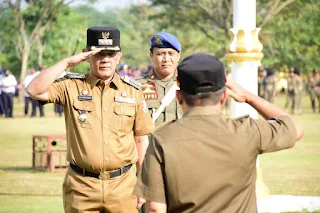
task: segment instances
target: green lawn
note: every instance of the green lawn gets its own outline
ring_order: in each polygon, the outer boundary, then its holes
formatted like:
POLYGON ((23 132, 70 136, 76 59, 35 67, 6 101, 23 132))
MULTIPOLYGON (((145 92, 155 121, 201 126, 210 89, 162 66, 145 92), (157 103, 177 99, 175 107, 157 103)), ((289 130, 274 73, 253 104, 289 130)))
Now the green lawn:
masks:
MULTIPOLYGON (((46 171, 32 170, 32 135, 43 134, 65 134, 65 128, 64 119, 59 117, 55 117, 53 113, 53 105, 46 106, 46 118, 33 118, 23 117, 23 104, 15 103, 15 118, 11 119, 0 118, 0 146, 1 150, 0 161, 0 213, 15 213, 19 212, 28 213, 34 213, 43 212, 50 213, 63 212, 62 201, 62 184, 64 176, 64 172, 56 173, 51 173, 46 171)), ((304 138, 292 149, 275 153, 262 155, 260 158, 260 168, 262 168, 264 182, 267 186, 271 194, 312 195, 320 196, 320 113, 315 114, 311 113, 310 102, 306 96, 303 103, 303 115, 293 116, 304 126, 305 132, 304 138)), ((283 107, 285 97, 281 96, 276 99, 276 104, 283 107)))

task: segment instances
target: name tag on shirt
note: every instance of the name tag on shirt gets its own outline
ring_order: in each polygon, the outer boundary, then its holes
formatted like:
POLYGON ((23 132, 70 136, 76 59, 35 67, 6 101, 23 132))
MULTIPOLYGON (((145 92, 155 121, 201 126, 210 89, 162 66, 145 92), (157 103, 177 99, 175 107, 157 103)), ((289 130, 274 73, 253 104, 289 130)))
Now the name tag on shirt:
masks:
POLYGON ((79 95, 78 98, 79 101, 87 100, 91 100, 89 101, 93 100, 93 97, 91 96, 83 95, 79 95))
POLYGON ((115 97, 115 101, 117 102, 124 103, 134 104, 135 102, 136 101, 132 98, 117 97, 115 97))

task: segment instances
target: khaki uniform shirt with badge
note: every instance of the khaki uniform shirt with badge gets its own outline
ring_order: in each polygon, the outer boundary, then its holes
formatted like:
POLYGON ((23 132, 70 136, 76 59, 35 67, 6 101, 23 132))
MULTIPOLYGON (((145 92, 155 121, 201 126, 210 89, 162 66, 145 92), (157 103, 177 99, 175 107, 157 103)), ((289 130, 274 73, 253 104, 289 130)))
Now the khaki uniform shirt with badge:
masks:
POLYGON ((102 171, 111 171, 122 167, 129 164, 133 164, 137 162, 138 156, 134 136, 148 135, 154 127, 141 90, 134 87, 125 82, 116 74, 108 86, 90 72, 82 79, 75 78, 71 79, 65 78, 54 83, 50 87, 48 91, 49 98, 47 103, 56 103, 64 106, 68 148, 67 153, 67 160, 72 163, 86 170, 98 173, 102 171), (87 121, 80 121, 79 116, 84 113, 87 121))
POLYGON ((242 212, 249 213, 257 212, 257 207, 255 190, 256 170, 256 159, 258 154, 289 148, 294 146, 296 139, 296 132, 294 124, 290 117, 280 116, 273 121, 257 120, 247 117, 236 120, 226 118, 209 107, 200 109, 194 109, 183 116, 183 118, 166 125, 152 134, 154 139, 149 146, 135 190, 134 194, 148 200, 167 204, 167 213, 175 212, 224 213, 242 212))
MULTIPOLYGON (((161 105, 162 100, 169 91, 174 84, 176 84, 176 76, 168 81, 164 82, 159 79, 153 72, 152 72, 147 75, 136 78, 134 79, 141 83, 141 87, 151 115, 156 112, 161 105)), ((154 124, 157 126, 165 122, 181 118, 182 114, 182 110, 177 101, 175 97, 171 102, 162 112, 154 124)))

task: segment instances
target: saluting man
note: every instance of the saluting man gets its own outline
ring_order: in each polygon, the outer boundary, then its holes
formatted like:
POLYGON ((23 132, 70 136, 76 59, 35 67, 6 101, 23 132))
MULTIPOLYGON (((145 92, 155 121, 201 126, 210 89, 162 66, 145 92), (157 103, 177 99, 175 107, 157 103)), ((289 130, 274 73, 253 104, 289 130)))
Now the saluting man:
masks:
POLYGON ((293 147, 298 140, 303 136, 303 127, 284 111, 271 103, 247 91, 231 80, 227 79, 223 63, 214 56, 207 54, 194 54, 184 59, 178 67, 178 80, 180 88, 176 93, 176 97, 184 112, 183 117, 175 121, 160 126, 152 133, 152 137, 134 193, 147 200, 146 206, 147 212, 166 213, 188 212, 199 213, 218 213, 225 212, 230 213, 237 212, 254 213, 258 212, 256 197, 256 163, 257 155, 264 153, 272 152, 293 147), (237 102, 247 103, 260 113, 265 119, 253 119, 249 117, 234 119, 227 118, 221 115, 221 107, 226 101, 228 94, 237 102))
POLYGON ((151 37, 150 58, 153 65, 153 71, 147 75, 135 78, 140 82, 149 111, 151 114, 156 126, 170 120, 174 120, 180 118, 182 114, 182 111, 175 97, 175 92, 177 87, 176 82, 177 72, 176 72, 182 49, 180 42, 174 35, 166 32, 159 32, 151 37))
POLYGON ((28 92, 32 98, 48 103, 55 103, 64 107, 68 146, 67 151, 67 158, 70 163, 70 167, 67 171, 63 185, 64 205, 65 212, 120 212, 127 213, 136 212, 137 199, 132 193, 136 180, 136 165, 138 161, 138 169, 143 160, 148 143, 148 135, 154 127, 138 82, 131 79, 121 78, 114 72, 122 54, 120 44, 120 31, 113 27, 92 27, 87 30, 87 46, 82 53, 66 58, 49 68, 41 72, 28 86, 28 92), (70 74, 63 78, 55 81, 62 72, 84 61, 88 61, 90 65, 90 72, 85 75, 70 74))

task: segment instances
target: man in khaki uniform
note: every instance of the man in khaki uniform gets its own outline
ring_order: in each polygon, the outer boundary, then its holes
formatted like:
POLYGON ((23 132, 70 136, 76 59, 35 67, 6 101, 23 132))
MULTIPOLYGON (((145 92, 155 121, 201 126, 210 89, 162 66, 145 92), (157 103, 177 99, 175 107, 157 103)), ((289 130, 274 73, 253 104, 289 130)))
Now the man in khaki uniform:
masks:
POLYGON ((151 58, 153 65, 153 71, 144 76, 138 77, 134 79, 141 83, 141 86, 143 91, 144 97, 147 103, 148 108, 152 116, 156 126, 160 125, 164 122, 176 119, 181 117, 182 111, 177 102, 175 97, 175 91, 173 91, 176 84, 176 69, 179 61, 182 48, 180 43, 178 39, 173 35, 169 33, 165 32, 159 32, 154 35, 151 38, 150 58, 151 58), (172 95, 173 98, 169 100, 170 103, 163 109, 161 109, 161 105, 165 106, 164 97, 168 97, 172 95), (157 117, 157 113, 159 114, 157 117))
MULTIPOLYGON (((319 77, 316 69, 314 68, 312 71, 312 73, 310 73, 307 79, 307 88, 309 95, 311 103, 312 109, 312 110, 315 114, 316 110, 316 86, 318 82, 318 79, 319 77)), ((319 108, 320 110, 320 107, 319 108)))
POLYGON ((303 95, 304 89, 303 81, 300 75, 301 75, 301 73, 300 69, 295 67, 294 70, 294 79, 293 83, 294 89, 294 102, 295 104, 293 112, 295 114, 300 114, 302 113, 302 109, 301 107, 303 95))
POLYGON ((64 59, 48 69, 43 71, 29 84, 28 91, 30 96, 46 103, 57 103, 64 107, 68 146, 67 153, 67 158, 70 163, 70 167, 67 171, 63 185, 64 205, 65 212, 121 212, 126 213, 137 212, 137 199, 132 193, 136 180, 136 162, 142 163, 148 143, 148 135, 154 127, 140 88, 138 83, 129 78, 121 78, 114 72, 122 54, 120 46, 120 31, 113 27, 92 27, 87 30, 87 48, 81 53, 64 59), (62 72, 68 68, 76 65, 84 61, 88 61, 90 65, 90 72, 85 75, 69 75, 58 81, 54 82, 62 72))
POLYGON ((284 111, 260 97, 250 93, 231 80, 226 80, 223 64, 215 57, 205 54, 195 54, 184 59, 178 67, 178 76, 177 80, 180 85, 180 91, 177 91, 176 97, 184 112, 183 118, 162 126, 152 134, 153 139, 148 148, 140 175, 135 189, 134 194, 147 200, 147 212, 178 212, 221 213, 248 212, 252 213, 257 212, 257 207, 255 190, 256 172, 256 163, 257 155, 267 152, 272 152, 292 147, 303 135, 303 128, 297 123, 284 111), (229 90, 230 96, 239 102, 245 102, 257 110, 267 120, 258 120, 247 117, 236 119, 226 118, 220 114, 221 106, 227 98, 227 91, 225 84, 229 90))
POLYGON ((266 68, 266 76, 263 80, 263 86, 264 94, 264 98, 268 101, 272 103, 274 102, 274 98, 276 94, 276 83, 277 79, 272 68, 266 68))

